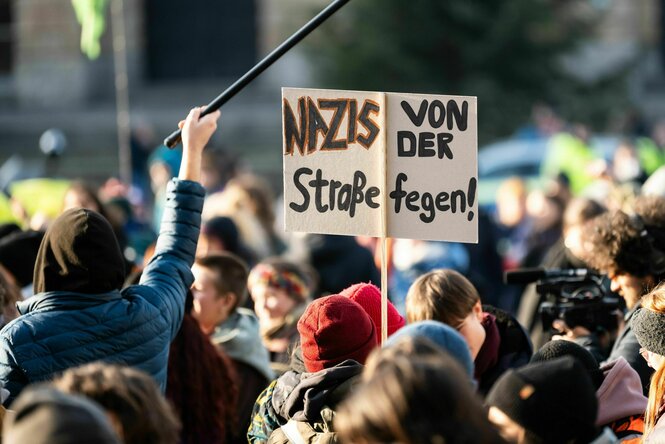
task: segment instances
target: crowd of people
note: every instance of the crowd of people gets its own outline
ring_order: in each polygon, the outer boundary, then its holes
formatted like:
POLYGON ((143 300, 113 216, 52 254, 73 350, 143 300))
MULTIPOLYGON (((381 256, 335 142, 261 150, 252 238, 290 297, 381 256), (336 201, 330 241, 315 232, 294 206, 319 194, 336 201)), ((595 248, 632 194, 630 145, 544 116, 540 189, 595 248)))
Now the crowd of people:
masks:
POLYGON ((153 213, 137 207, 127 185, 110 180, 98 192, 83 183, 73 183, 65 194, 61 214, 52 220, 42 215, 0 226, 0 392, 3 442, 10 443, 358 443, 471 443, 560 444, 665 442, 665 185, 665 151, 654 142, 624 143, 617 150, 614 163, 599 168, 579 132, 553 135, 543 171, 548 187, 532 190, 519 178, 507 180, 497 191, 496 213, 481 209, 478 246, 402 239, 388 241, 389 277, 386 342, 382 342, 381 252, 375 239, 313 234, 283 235, 277 221, 278 205, 266 181, 244 170, 235 158, 209 143, 220 112, 201 117, 197 107, 182 122, 182 155, 157 149, 145 169, 155 196, 153 213), (502 271, 538 265, 557 270, 575 270, 565 283, 508 287, 499 281, 502 271), (545 302, 555 309, 551 325, 538 312, 545 302))

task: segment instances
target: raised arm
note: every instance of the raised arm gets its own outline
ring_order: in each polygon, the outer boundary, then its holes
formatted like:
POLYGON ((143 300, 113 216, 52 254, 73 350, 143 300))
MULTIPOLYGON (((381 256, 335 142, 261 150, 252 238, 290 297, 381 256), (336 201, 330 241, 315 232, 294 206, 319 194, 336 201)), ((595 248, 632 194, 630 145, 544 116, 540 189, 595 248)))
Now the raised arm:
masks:
POLYGON ((217 127, 216 123, 219 116, 219 111, 200 117, 202 108, 193 108, 186 119, 179 124, 182 129, 183 155, 179 177, 168 183, 165 207, 160 228, 160 232, 154 256, 144 271, 140 284, 150 288, 142 293, 143 297, 159 308, 168 319, 171 326, 172 338, 176 334, 183 316, 185 295, 194 280, 191 270, 195 255, 201 220, 201 213, 205 192, 202 186, 198 183, 200 176, 202 151, 217 127))
POLYGON ((186 119, 180 122, 178 126, 182 129, 183 155, 179 175, 179 179, 200 182, 200 176, 202 152, 217 127, 217 121, 220 115, 220 110, 216 111, 201 118, 200 115, 204 107, 192 108, 186 119))

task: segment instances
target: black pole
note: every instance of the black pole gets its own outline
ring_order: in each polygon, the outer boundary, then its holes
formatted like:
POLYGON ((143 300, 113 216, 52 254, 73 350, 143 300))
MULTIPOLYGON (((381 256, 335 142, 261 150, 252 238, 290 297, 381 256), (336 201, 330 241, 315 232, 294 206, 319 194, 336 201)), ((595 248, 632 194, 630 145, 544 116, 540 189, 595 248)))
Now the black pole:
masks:
MULTIPOLYGON (((266 69, 309 34, 350 0, 335 0, 316 16, 270 53, 245 74, 211 102, 206 107, 202 112, 201 117, 215 111, 233 97, 266 69)), ((164 140, 164 145, 170 148, 174 148, 180 141, 181 137, 181 129, 175 131, 164 140)))

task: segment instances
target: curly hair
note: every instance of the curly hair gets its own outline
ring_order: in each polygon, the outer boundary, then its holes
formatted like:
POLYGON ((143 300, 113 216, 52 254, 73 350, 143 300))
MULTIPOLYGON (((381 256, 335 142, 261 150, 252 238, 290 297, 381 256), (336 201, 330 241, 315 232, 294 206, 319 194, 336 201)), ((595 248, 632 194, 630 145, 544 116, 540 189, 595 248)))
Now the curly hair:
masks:
POLYGON ((654 248, 665 255, 665 199, 653 196, 644 196, 636 199, 634 206, 634 212, 641 220, 648 233, 648 237, 641 235, 641 227, 627 214, 619 210, 612 211, 601 215, 595 219, 587 226, 584 235, 588 245, 587 253, 583 259, 591 266, 599 270, 610 273, 620 273, 624 272, 639 277, 653 275, 659 280, 665 276, 652 271, 652 260, 654 248))

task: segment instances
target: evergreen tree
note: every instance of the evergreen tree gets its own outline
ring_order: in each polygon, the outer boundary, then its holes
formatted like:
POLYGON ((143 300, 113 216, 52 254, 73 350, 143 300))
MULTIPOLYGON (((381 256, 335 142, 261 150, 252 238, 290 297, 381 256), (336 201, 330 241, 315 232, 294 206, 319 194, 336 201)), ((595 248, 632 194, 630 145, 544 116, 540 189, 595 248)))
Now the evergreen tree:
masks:
MULTIPOLYGON (((471 95, 478 95, 479 113, 479 135, 481 143, 511 133, 528 119, 533 104, 537 102, 550 103, 565 113, 571 111, 570 119, 601 118, 587 95, 617 83, 605 81, 595 85, 581 85, 563 72, 559 59, 587 34, 592 27, 590 21, 581 19, 582 14, 572 12, 581 2, 537 0, 353 0, 309 44, 310 54, 325 85, 330 88, 471 95)), ((602 112, 607 112, 608 103, 604 100, 602 112)))

